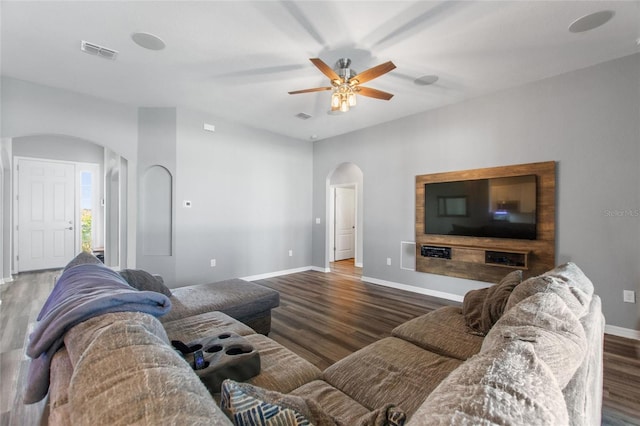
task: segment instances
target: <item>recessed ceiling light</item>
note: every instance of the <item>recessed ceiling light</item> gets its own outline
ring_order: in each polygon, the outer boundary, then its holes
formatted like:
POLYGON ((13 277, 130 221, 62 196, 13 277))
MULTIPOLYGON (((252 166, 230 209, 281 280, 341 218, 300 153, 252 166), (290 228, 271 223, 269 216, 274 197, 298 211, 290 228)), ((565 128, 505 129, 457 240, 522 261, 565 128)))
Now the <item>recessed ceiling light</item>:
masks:
POLYGON ((614 16, 615 12, 610 10, 605 10, 589 14, 584 16, 574 21, 569 27, 569 31, 574 33, 578 33, 587 31, 592 30, 606 23, 614 16))
POLYGON ((438 76, 434 75, 426 75, 421 77, 420 77, 415 80, 414 81, 415 84, 420 86, 424 86, 434 84, 439 78, 438 76))
POLYGON ((152 34, 142 32, 138 32, 131 35, 132 40, 138 45, 146 49, 153 50, 161 50, 165 48, 165 43, 158 37, 152 34))

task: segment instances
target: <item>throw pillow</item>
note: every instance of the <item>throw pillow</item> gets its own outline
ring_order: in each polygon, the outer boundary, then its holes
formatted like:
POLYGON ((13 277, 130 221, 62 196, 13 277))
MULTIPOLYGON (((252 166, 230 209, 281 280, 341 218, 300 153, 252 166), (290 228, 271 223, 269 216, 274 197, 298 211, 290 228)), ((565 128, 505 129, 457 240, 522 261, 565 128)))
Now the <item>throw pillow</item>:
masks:
POLYGON ((96 257, 92 254, 88 252, 81 252, 65 266, 64 271, 76 266, 83 264, 101 264, 102 262, 96 257))
POLYGON ((169 288, 164 285, 163 281, 157 277, 144 270, 126 269, 120 271, 120 274, 131 287, 141 291, 152 291, 166 295, 167 297, 171 297, 172 294, 169 288))
POLYGON ((510 295, 513 290, 522 280, 522 270, 515 270, 506 275, 499 283, 491 287, 476 290, 472 290, 466 293, 463 300, 462 312, 466 325, 475 333, 483 336, 487 334, 491 328, 502 315, 510 295))
POLYGON ((317 404, 310 400, 297 396, 282 394, 278 392, 266 390, 249 384, 236 382, 227 378, 222 384, 220 405, 223 410, 236 426, 314 426, 336 426, 335 421, 321 410, 317 404))
POLYGON ((515 270, 506 275, 498 284, 489 288, 483 307, 482 316, 482 327, 486 334, 491 328, 500 318, 505 310, 505 307, 510 296, 515 287, 522 282, 522 270, 515 270))
POLYGON ((483 289, 472 290, 466 293, 463 300, 462 313, 466 324, 473 332, 473 334, 485 335, 487 333, 482 330, 482 313, 485 299, 486 299, 489 288, 481 288, 483 289))

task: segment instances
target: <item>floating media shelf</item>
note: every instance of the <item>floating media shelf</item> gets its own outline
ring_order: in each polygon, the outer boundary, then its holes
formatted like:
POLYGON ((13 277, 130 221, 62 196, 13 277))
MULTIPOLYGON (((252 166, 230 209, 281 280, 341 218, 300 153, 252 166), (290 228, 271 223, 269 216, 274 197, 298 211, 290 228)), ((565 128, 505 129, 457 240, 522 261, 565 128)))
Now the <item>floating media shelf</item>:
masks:
POLYGON ((520 251, 496 249, 497 248, 458 246, 441 246, 421 245, 421 256, 433 259, 448 260, 465 263, 478 264, 507 268, 527 270, 530 251, 520 251))

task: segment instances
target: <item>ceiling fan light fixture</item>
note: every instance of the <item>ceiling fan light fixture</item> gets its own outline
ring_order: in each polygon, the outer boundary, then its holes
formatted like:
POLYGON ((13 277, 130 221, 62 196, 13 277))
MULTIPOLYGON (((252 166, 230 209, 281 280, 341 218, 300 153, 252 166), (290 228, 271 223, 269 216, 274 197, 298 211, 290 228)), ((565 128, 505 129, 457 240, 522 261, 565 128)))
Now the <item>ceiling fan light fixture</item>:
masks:
POLYGON ((348 103, 350 107, 352 107, 356 106, 357 101, 356 100, 356 96, 354 92, 353 91, 349 93, 348 98, 348 103))
POLYGON ((319 87, 287 92, 290 94, 295 94, 315 92, 330 90, 332 91, 330 107, 330 113, 339 112, 347 112, 351 107, 355 107, 357 103, 357 94, 367 97, 386 100, 390 100, 393 96, 392 94, 368 87, 361 87, 360 84, 371 80, 389 72, 397 67, 390 61, 366 70, 358 74, 353 70, 349 68, 350 64, 350 60, 346 58, 339 60, 336 64, 336 69, 333 69, 319 58, 310 58, 310 60, 322 73, 330 79, 331 87, 319 87))
POLYGON ((332 109, 336 109, 339 108, 340 104, 340 96, 338 92, 334 90, 331 97, 331 107, 332 109))
POLYGON ((349 110, 349 104, 347 99, 343 98, 341 101, 340 106, 340 111, 343 112, 348 112, 349 110))

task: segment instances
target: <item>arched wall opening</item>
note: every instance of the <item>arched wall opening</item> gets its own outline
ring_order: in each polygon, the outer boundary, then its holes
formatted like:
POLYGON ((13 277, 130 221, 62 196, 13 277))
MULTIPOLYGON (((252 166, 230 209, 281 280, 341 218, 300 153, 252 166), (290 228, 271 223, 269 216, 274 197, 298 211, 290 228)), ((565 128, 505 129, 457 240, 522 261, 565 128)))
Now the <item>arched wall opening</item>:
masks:
POLYGON ((74 192, 76 215, 74 223, 77 243, 73 250, 78 253, 85 244, 85 230, 81 223, 87 222, 82 217, 84 208, 92 210, 90 237, 92 249, 104 249, 105 264, 115 268, 127 268, 128 241, 127 237, 128 209, 128 160, 109 148, 88 140, 71 135, 55 134, 31 134, 3 138, 1 146, 3 180, 2 203, 2 245, 4 254, 1 267, 3 280, 11 280, 11 274, 19 271, 15 264, 18 251, 18 231, 14 230, 19 220, 16 200, 18 177, 16 166, 21 159, 73 165, 76 175, 74 192), (82 194, 87 190, 91 192, 90 201, 84 200, 82 194))

